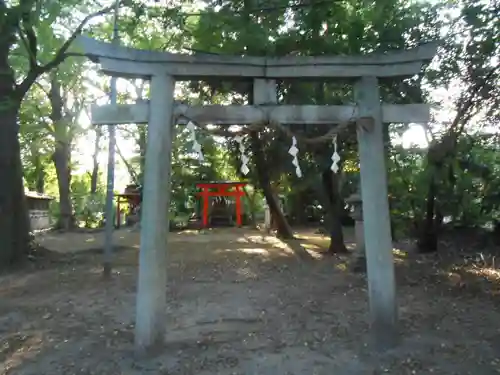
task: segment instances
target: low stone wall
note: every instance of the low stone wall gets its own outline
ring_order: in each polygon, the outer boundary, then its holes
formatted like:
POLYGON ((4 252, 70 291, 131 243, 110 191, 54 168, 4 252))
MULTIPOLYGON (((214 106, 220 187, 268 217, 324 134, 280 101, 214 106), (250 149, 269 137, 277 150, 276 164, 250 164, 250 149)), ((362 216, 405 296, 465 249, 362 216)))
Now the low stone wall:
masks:
POLYGON ((48 210, 29 210, 29 214, 31 229, 32 231, 45 230, 50 228, 52 224, 48 210))

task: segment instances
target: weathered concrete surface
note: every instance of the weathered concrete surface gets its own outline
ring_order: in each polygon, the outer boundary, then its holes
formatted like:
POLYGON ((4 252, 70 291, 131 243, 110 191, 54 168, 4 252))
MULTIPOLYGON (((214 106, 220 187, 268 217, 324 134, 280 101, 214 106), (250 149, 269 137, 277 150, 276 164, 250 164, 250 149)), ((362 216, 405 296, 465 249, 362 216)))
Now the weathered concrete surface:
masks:
POLYGON ((391 236, 387 181, 387 172, 385 162, 386 154, 384 146, 382 117, 378 81, 376 77, 361 77, 355 87, 356 99, 360 107, 360 116, 373 119, 370 130, 359 126, 357 130, 360 162, 361 189, 365 244, 366 253, 371 320, 376 345, 382 349, 396 345, 396 327, 397 313, 393 249, 391 236))
POLYGON ((175 82, 172 77, 165 75, 153 76, 151 83, 151 92, 152 102, 149 121, 144 180, 143 197, 141 208, 141 240, 139 258, 139 269, 136 311, 135 340, 136 352, 144 352, 156 345, 161 345, 166 327, 165 315, 166 299, 165 289, 167 277, 167 245, 169 229, 169 203, 171 187, 171 158, 173 139, 172 113, 174 98, 175 82))
MULTIPOLYGON (((223 125, 236 125, 252 124, 268 120, 282 124, 294 124, 329 125, 357 119, 359 116, 359 108, 355 106, 340 106, 330 105, 326 106, 306 105, 232 105, 224 106, 220 105, 188 106, 184 104, 176 104, 173 111, 174 117, 178 117, 176 124, 185 125, 188 119, 202 125, 208 124, 223 125)), ((145 101, 141 103, 131 104, 91 106, 92 123, 96 125, 119 124, 143 124, 149 121, 150 112, 149 102, 145 101)), ((382 122, 387 123, 427 123, 430 119, 430 106, 426 104, 408 104, 404 105, 382 104, 382 122)))
POLYGON ((405 77, 420 73, 423 64, 433 58, 437 49, 437 43, 429 43, 408 51, 397 51, 390 53, 378 53, 356 56, 321 56, 311 57, 289 56, 276 58, 245 56, 224 56, 201 54, 187 55, 136 49, 113 45, 80 35, 75 42, 81 50, 95 61, 100 63, 103 71, 108 74, 132 78, 143 78, 162 73, 172 75, 178 80, 194 80, 206 77, 263 78, 268 79, 301 78, 317 78, 322 80, 336 78, 352 78, 368 75, 372 75, 380 77, 405 77))

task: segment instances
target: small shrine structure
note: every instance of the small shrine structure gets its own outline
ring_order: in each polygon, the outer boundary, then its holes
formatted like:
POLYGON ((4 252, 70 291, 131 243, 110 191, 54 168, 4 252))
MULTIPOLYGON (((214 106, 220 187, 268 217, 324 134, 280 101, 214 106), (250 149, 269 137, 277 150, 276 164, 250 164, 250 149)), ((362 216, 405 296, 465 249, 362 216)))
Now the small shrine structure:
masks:
POLYGON ((38 231, 50 229, 52 225, 50 215, 50 204, 54 199, 54 197, 44 194, 31 191, 25 191, 25 195, 27 203, 29 216, 30 226, 31 230, 38 231))
POLYGON ((120 229, 122 218, 121 220, 121 216, 123 204, 127 204, 126 220, 132 224, 139 221, 140 207, 142 199, 141 188, 140 186, 134 184, 126 186, 126 187, 123 193, 119 194, 115 194, 116 202, 116 227, 120 229))
POLYGON ((196 184, 197 188, 201 189, 201 192, 197 194, 202 201, 202 224, 205 229, 211 224, 211 219, 217 217, 217 211, 226 211, 221 214, 224 215, 231 214, 227 212, 228 206, 226 199, 211 199, 214 197, 234 197, 236 218, 236 224, 238 227, 242 226, 242 205, 241 198, 245 196, 244 187, 248 184, 244 182, 234 182, 228 181, 226 182, 205 182, 196 184))

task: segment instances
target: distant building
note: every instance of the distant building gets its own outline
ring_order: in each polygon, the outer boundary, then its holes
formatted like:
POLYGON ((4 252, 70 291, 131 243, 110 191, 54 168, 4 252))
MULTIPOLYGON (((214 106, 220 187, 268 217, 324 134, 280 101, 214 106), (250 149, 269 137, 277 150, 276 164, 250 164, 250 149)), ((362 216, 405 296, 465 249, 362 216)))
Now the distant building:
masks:
POLYGON ((31 230, 34 231, 50 229, 52 225, 49 210, 50 203, 55 197, 35 192, 29 191, 25 191, 26 198, 30 220, 31 230))

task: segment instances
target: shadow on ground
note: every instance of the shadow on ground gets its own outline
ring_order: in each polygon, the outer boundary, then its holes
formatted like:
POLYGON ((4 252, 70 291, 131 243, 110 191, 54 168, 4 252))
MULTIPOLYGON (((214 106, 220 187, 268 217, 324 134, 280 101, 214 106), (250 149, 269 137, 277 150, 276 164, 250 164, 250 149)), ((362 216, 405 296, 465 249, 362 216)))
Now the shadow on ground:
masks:
POLYGON ((417 276, 436 274, 432 268, 403 253, 396 252, 401 335, 399 346, 383 354, 376 354, 369 344, 366 276, 349 273, 349 258, 345 256, 323 256, 325 239, 306 232, 288 244, 255 231, 241 230, 181 233, 172 236, 169 252, 166 323, 166 347, 154 358, 135 360, 133 354, 133 330, 138 249, 138 233, 118 231, 113 279, 106 282, 101 279, 101 258, 99 252, 83 250, 100 248, 102 238, 92 237, 44 238, 44 246, 59 246, 57 261, 46 262, 42 268, 23 270, 0 277, 0 373, 13 374, 178 374, 224 375, 235 374, 283 375, 338 374, 494 374, 499 368, 497 356, 500 351, 499 326, 500 314, 494 299, 485 297, 484 293, 458 293, 462 288, 417 276))

